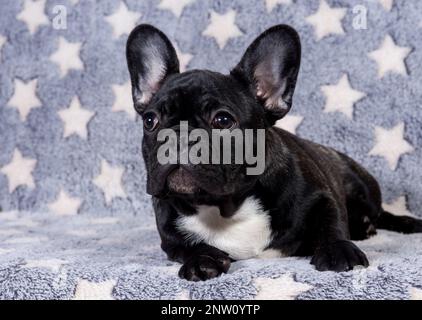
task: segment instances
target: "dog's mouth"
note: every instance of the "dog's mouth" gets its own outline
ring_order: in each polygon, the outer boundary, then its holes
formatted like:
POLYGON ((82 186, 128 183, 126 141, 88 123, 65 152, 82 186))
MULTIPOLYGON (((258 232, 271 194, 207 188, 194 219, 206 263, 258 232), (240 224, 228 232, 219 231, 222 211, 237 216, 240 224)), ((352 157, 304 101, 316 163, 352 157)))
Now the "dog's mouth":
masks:
POLYGON ((247 194, 249 189, 238 190, 236 194, 232 190, 221 192, 216 184, 201 184, 201 180, 196 177, 194 172, 190 172, 189 169, 179 165, 173 165, 165 168, 153 181, 150 185, 155 187, 155 189, 150 189, 149 193, 156 197, 167 200, 171 200, 174 206, 180 208, 180 212, 195 212, 195 207, 201 205, 218 206, 220 210, 220 215, 224 217, 230 217, 235 213, 240 203, 239 199, 244 199, 247 194))
POLYGON ((229 196, 218 196, 216 197, 202 189, 198 185, 193 176, 189 171, 182 167, 178 167, 169 173, 167 180, 167 187, 170 193, 177 196, 179 199, 183 199, 190 204, 200 204, 217 205, 219 208, 220 215, 227 218, 233 215, 238 207, 233 198, 229 196))
POLYGON ((164 199, 176 197, 195 202, 214 202, 231 196, 235 194, 244 192, 244 189, 248 189, 250 185, 246 188, 236 189, 234 183, 226 183, 217 181, 213 176, 206 175, 201 171, 197 171, 197 169, 188 167, 181 165, 174 164, 160 167, 154 174, 150 174, 147 181, 147 193, 153 196, 164 199))
POLYGON ((196 183, 194 178, 193 178, 192 174, 182 167, 178 167, 171 171, 167 178, 167 186, 170 192, 188 195, 193 194, 199 191, 199 188, 196 183))

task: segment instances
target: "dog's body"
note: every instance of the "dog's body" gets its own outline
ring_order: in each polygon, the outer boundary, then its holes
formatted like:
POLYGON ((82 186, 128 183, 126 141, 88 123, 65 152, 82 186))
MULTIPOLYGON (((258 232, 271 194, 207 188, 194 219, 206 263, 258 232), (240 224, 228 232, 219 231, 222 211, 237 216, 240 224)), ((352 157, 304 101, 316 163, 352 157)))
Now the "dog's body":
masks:
POLYGON ((376 228, 384 228, 407 233, 422 232, 422 221, 406 217, 397 217, 381 209, 381 194, 377 182, 368 172, 347 156, 332 149, 304 140, 272 125, 289 111, 300 63, 300 44, 298 35, 290 27, 282 25, 269 29, 253 42, 238 65, 228 76, 208 71, 195 70, 179 74, 177 55, 168 39, 154 27, 142 25, 134 30, 128 40, 127 55, 132 84, 135 109, 144 117, 143 153, 148 173, 147 190, 152 194, 158 229, 162 240, 162 247, 171 259, 183 263, 179 275, 189 280, 206 280, 227 271, 232 260, 257 257, 312 256, 311 262, 319 270, 347 271, 358 265, 368 266, 366 256, 349 240, 362 240, 376 233, 376 228), (251 129, 265 129, 265 171, 259 176, 247 176, 243 165, 203 165, 199 164, 160 165, 157 161, 157 152, 161 143, 157 142, 157 128, 180 129, 178 123, 183 120, 188 121, 190 127, 211 130, 216 120, 218 126, 232 124, 230 128, 251 129))

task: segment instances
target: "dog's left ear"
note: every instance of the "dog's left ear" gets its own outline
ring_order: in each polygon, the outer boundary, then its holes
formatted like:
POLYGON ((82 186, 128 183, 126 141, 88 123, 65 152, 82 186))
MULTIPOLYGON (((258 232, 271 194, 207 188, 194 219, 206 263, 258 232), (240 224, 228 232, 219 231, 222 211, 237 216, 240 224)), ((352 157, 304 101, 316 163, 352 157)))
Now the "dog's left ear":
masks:
POLYGON ((286 25, 277 25, 267 30, 263 33, 250 45, 239 63, 231 72, 232 76, 246 83, 258 101, 260 101, 265 109, 269 114, 269 118, 274 121, 283 117, 290 110, 292 103, 292 98, 300 65, 301 49, 300 41, 298 33, 292 28, 286 25))
POLYGON ((143 24, 138 26, 132 31, 127 40, 126 51, 127 62, 132 84, 132 93, 135 109, 141 114, 145 107, 149 103, 154 95, 159 89, 168 76, 175 73, 179 73, 179 63, 175 49, 165 34, 151 25, 143 24))

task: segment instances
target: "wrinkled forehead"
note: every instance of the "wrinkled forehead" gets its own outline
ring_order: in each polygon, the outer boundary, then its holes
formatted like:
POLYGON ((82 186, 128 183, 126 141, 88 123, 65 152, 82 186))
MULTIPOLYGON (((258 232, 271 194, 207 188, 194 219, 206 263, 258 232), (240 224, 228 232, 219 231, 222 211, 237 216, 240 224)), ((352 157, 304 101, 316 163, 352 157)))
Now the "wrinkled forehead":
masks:
POLYGON ((231 77, 214 72, 202 70, 194 70, 185 73, 172 75, 168 78, 158 92, 152 102, 155 106, 165 106, 172 109, 177 108, 194 109, 190 111, 203 111, 204 108, 214 108, 223 103, 227 107, 235 107, 236 103, 239 99, 239 90, 235 90, 238 85, 231 77))
POLYGON ((218 94, 219 93, 225 93, 227 85, 234 85, 233 79, 229 76, 224 75, 217 72, 213 72, 208 70, 193 70, 186 72, 172 75, 163 85, 163 89, 171 89, 180 88, 187 91, 193 90, 196 91, 201 89, 205 92, 218 94))

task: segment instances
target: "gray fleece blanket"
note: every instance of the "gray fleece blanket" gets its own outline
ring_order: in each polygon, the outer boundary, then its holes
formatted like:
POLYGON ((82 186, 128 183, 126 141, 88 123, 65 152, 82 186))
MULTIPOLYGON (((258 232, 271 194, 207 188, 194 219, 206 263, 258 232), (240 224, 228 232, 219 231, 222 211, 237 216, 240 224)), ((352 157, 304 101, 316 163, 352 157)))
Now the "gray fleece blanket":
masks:
POLYGON ((226 73, 234 66, 249 43, 261 32, 274 24, 287 23, 299 30, 303 45, 303 59, 292 112, 277 124, 298 135, 333 147, 354 157, 378 178, 384 194, 384 206, 397 214, 421 216, 422 192, 421 148, 422 140, 422 72, 421 1, 387 0, 252 0, 248 1, 162 0, 106 0, 102 1, 74 0, 5 0, 0 5, 0 299, 422 299, 422 234, 404 235, 381 231, 375 237, 357 244, 367 253, 371 267, 346 273, 316 272, 306 258, 254 259, 235 262, 227 275, 205 282, 193 283, 177 278, 179 265, 168 261, 160 248, 149 197, 145 192, 145 173, 140 153, 141 125, 132 108, 124 52, 127 35, 137 23, 151 23, 163 30, 176 46, 183 69, 208 68, 226 73))

